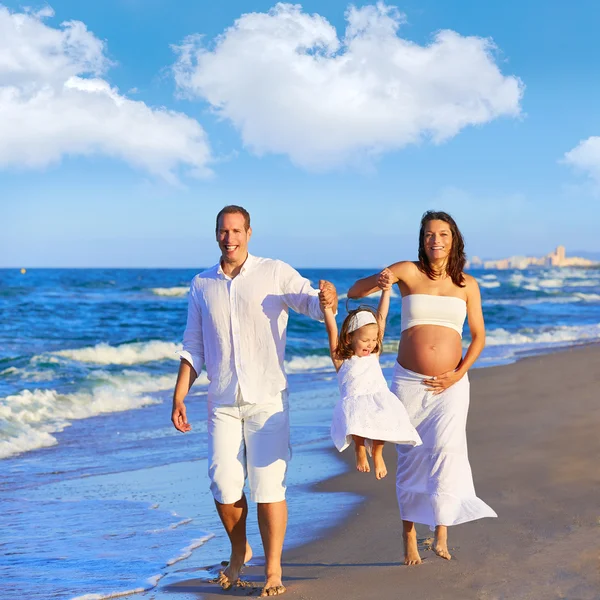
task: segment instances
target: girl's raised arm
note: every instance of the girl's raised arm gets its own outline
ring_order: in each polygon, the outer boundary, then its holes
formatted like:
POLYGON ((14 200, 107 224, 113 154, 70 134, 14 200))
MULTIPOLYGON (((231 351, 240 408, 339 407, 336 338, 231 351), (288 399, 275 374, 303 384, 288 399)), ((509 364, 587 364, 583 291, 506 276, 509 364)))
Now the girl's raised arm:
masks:
POLYGON ((390 270, 386 268, 378 275, 377 283, 380 290, 381 288, 381 295, 377 311, 377 319, 381 340, 383 338, 385 331, 390 302, 391 292, 391 288, 394 281, 394 275, 390 270))
POLYGON ((332 306, 323 306, 322 309, 323 309, 325 324, 328 336, 330 355, 337 372, 341 366, 342 362, 337 356, 336 350, 338 345, 338 329, 332 306))

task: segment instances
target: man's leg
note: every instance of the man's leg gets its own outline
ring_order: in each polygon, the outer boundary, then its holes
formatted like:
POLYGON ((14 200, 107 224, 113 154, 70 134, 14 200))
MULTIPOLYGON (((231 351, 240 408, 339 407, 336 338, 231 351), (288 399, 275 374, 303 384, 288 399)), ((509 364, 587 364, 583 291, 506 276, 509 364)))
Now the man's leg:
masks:
POLYGON ((246 537, 246 521, 248 509, 243 490, 246 474, 245 457, 245 445, 243 437, 243 423, 238 406, 209 408, 208 439, 208 460, 211 488, 218 513, 231 543, 231 553, 229 563, 220 575, 218 581, 225 590, 238 583, 239 574, 247 555, 251 556, 246 537))
POLYGON ((258 520, 266 561, 265 570, 266 580, 264 588, 266 595, 276 595, 285 591, 282 582, 282 570, 281 563, 282 551, 287 524, 287 502, 285 500, 278 502, 258 504, 258 520))
POLYGON ((244 436, 246 444, 248 477, 252 500, 258 504, 258 521, 265 554, 265 584, 262 596, 277 595, 286 591, 282 583, 281 555, 287 524, 287 504, 285 500, 286 487, 285 482, 287 467, 290 457, 289 432, 289 416, 287 402, 287 391, 262 404, 249 408, 244 421, 244 436))
POLYGON ((223 576, 219 578, 219 582, 224 584, 225 589, 231 585, 235 584, 239 578, 239 574, 244 564, 250 560, 252 556, 252 552, 246 537, 246 522, 248 510, 246 496, 242 494, 242 498, 237 502, 233 504, 223 504, 215 500, 217 511, 229 538, 231 545, 231 553, 229 563, 222 573, 223 576))

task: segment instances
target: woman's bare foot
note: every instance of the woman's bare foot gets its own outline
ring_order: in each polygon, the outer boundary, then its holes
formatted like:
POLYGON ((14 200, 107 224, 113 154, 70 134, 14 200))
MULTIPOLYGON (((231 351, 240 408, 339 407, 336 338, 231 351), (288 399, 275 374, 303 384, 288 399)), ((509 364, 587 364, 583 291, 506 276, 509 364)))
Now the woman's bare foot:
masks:
POLYGON ((433 550, 435 554, 447 560, 451 560, 452 557, 448 550, 447 543, 447 526, 436 526, 433 546, 433 550))
POLYGON ((232 554, 228 563, 224 563, 225 569, 219 572, 217 583, 225 590, 231 589, 235 585, 240 585, 239 577, 245 564, 253 557, 252 549, 247 541, 243 562, 240 562, 240 558, 232 554))
POLYGON ((260 595, 262 597, 273 596, 277 596, 282 594, 286 592, 286 588, 282 583, 281 575, 271 575, 266 577, 267 578, 264 586, 260 595))
POLYGON ((403 530, 404 556, 404 564, 409 566, 421 564, 422 560, 419 554, 417 540, 416 530, 413 525, 411 531, 403 530))
POLYGON ((367 455, 366 449, 364 445, 355 444, 356 465, 357 471, 366 473, 370 472, 370 468, 368 460, 367 455))

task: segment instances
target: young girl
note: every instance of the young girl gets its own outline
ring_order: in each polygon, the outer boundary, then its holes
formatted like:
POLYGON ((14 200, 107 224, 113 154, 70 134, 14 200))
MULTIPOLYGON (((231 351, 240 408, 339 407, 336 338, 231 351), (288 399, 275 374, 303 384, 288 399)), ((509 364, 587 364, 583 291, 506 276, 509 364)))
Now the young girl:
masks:
POLYGON ((395 395, 389 390, 379 363, 379 356, 382 350, 382 342, 389 306, 391 289, 388 285, 382 292, 377 313, 365 307, 350 311, 343 323, 339 337, 335 318, 331 307, 322 305, 329 340, 330 354, 338 375, 340 397, 334 409, 331 431, 332 439, 340 452, 347 448, 353 439, 355 445, 356 467, 359 472, 369 472, 370 468, 367 456, 367 449, 372 456, 376 478, 380 479, 386 476, 387 471, 382 452, 385 441, 400 444, 418 445, 422 443, 418 433, 411 424, 405 408, 395 395))

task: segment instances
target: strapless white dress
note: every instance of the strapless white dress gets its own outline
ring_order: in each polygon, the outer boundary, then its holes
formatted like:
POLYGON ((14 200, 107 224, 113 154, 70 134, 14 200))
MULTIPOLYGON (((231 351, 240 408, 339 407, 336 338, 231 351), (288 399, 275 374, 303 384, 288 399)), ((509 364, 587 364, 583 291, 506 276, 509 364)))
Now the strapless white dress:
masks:
POLYGON ((414 446, 422 443, 418 433, 411 423, 406 409, 400 400, 389 389, 381 368, 378 355, 373 354, 363 357, 354 357, 344 360, 337 374, 340 393, 340 397, 334 409, 331 430, 331 436, 335 445, 340 452, 346 449, 352 441, 352 436, 356 435, 365 438, 370 449, 372 440, 377 440, 414 446))

